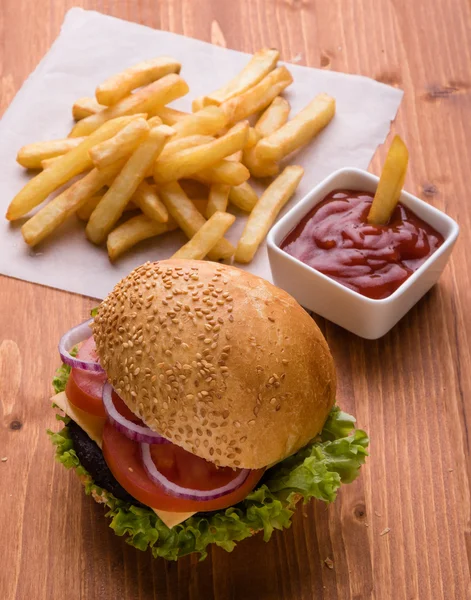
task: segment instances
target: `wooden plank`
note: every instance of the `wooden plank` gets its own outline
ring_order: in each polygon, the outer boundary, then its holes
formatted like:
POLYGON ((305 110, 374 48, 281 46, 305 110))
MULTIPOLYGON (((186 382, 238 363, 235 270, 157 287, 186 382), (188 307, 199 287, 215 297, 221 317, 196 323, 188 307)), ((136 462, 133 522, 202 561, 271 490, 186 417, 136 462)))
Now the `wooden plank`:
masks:
MULTIPOLYGON (((200 0, 81 0, 80 6, 249 52, 263 45, 280 47, 283 59, 311 66, 362 74, 405 89, 405 97, 392 133, 401 133, 412 155, 406 188, 456 218, 463 229, 451 262, 438 285, 388 336, 376 342, 364 341, 319 318, 338 366, 339 401, 372 436, 371 456, 358 481, 343 489, 333 507, 315 503, 299 508, 290 531, 275 534, 267 546, 259 536, 240 544, 231 555, 214 548, 204 563, 191 556, 175 564, 152 560, 149 553, 139 553, 114 536, 102 515, 103 509, 82 494, 80 483, 54 461, 45 429, 54 426, 53 412, 47 409, 51 376, 58 362, 56 345, 61 333, 87 315, 94 301, 8 278, 0 280, 0 395, 2 423, 0 443, 2 485, 0 531, 4 546, 0 583, 0 599, 76 599, 235 599, 265 598, 296 599, 463 599, 471 597, 469 558, 471 550, 470 524, 470 496, 471 350, 471 287, 468 253, 471 229, 468 190, 471 90, 471 8, 466 0, 407 1, 347 0, 200 0), (332 559, 332 569, 323 561, 332 559)), ((62 0, 3 0, 0 15, 0 114, 4 111, 23 82, 56 37, 66 11, 78 2, 62 0)), ((381 147, 370 168, 378 173, 386 150, 381 147)))

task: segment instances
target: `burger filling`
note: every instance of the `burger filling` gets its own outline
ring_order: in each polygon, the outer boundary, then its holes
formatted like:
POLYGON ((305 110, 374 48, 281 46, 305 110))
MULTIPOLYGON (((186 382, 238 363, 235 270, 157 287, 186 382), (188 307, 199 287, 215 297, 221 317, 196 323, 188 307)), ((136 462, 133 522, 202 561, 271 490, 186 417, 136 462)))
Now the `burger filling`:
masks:
MULTIPOLYGON (((98 363, 92 337, 82 343, 78 353, 61 349, 65 363, 58 371, 53 382, 57 395, 53 399, 54 405, 65 412, 63 429, 57 433, 50 432, 58 460, 68 468, 75 468, 88 494, 108 506, 111 526, 118 535, 127 535, 127 541, 141 550, 151 546, 154 555, 172 559, 197 551, 204 558, 208 544, 215 543, 230 552, 237 542, 262 529, 267 541, 274 530, 289 526, 295 503, 302 498, 305 502, 313 497, 329 502, 334 501, 339 485, 354 480, 367 454, 368 437, 363 431, 354 429, 354 419, 334 406, 321 433, 303 449, 269 469, 248 470, 219 467, 180 448, 152 431, 131 412, 106 382, 106 374, 92 366, 98 363)), ((68 343, 79 341, 77 332, 68 343)))

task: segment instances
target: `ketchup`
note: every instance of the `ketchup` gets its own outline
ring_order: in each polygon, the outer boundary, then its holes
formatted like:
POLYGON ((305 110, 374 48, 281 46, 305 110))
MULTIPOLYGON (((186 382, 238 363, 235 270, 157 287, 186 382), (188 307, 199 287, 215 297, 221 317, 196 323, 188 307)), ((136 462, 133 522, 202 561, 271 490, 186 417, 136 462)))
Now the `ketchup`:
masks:
POLYGON ((284 251, 345 286, 371 299, 382 299, 389 296, 440 247, 444 240, 443 236, 402 204, 397 205, 387 225, 371 225, 367 223, 367 217, 373 198, 371 193, 346 190, 335 190, 309 212, 282 242, 281 247, 284 251))

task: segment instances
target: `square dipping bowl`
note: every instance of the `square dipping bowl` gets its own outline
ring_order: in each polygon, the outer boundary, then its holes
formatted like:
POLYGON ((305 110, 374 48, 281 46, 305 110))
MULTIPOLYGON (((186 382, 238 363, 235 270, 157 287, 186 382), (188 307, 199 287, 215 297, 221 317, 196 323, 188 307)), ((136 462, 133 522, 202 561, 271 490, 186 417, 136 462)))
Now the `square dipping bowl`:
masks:
POLYGON ((444 236, 444 242, 395 292, 385 299, 375 300, 362 295, 339 283, 290 255, 280 248, 281 243, 309 211, 324 199, 331 192, 338 189, 345 189, 375 193, 380 178, 357 168, 344 168, 333 173, 319 184, 273 226, 268 236, 268 252, 274 283, 288 292, 304 307, 363 338, 376 339, 386 334, 418 301, 438 280, 447 263, 459 232, 458 224, 444 213, 409 193, 402 191, 400 202, 444 236))

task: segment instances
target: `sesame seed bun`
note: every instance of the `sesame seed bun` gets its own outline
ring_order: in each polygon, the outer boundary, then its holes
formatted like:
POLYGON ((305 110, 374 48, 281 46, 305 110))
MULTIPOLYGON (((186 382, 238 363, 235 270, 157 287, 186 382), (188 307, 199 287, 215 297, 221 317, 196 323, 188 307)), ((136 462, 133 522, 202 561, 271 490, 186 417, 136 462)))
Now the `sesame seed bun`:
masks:
POLYGON ((217 263, 200 261, 168 260, 142 265, 121 281, 101 304, 93 326, 98 355, 111 383, 129 408, 151 428, 179 446, 218 465, 254 469, 274 464, 305 446, 321 429, 334 402, 336 383, 333 362, 326 342, 314 321, 291 296, 262 279, 242 270, 217 263))

